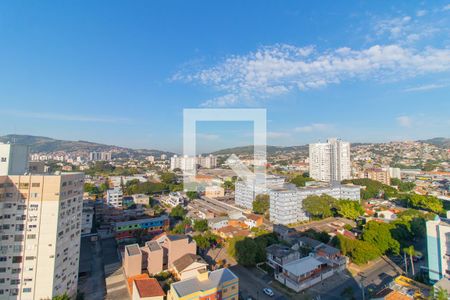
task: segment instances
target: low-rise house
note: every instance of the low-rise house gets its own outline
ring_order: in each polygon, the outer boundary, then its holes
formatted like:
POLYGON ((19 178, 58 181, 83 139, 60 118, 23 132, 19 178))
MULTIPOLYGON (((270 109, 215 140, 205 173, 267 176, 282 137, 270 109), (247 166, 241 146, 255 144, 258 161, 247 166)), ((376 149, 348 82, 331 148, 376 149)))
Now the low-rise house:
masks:
POLYGON ((261 215, 251 214, 246 214, 245 216, 246 218, 244 222, 249 228, 258 227, 262 225, 264 220, 262 216, 261 215))
POLYGON ((223 187, 213 185, 211 186, 206 186, 205 189, 205 197, 211 198, 215 198, 224 197, 225 192, 223 187))
POLYGON ((224 227, 219 229, 220 230, 215 231, 219 236, 225 239, 233 238, 238 236, 249 237, 253 236, 252 232, 250 230, 238 227, 232 226, 228 226, 224 227))
POLYGON ((149 203, 149 196, 144 194, 133 194, 132 196, 135 204, 148 205, 149 203))
POLYGON ((382 219, 383 220, 388 222, 395 221, 397 218, 397 214, 389 210, 385 210, 383 211, 379 211, 377 212, 378 218, 382 219))
POLYGON ((165 294, 163 290, 156 279, 152 278, 148 278, 144 279, 137 279, 133 280, 132 295, 132 300, 164 300, 165 294))
POLYGON ((170 205, 170 206, 174 207, 179 205, 184 206, 185 204, 186 199, 185 198, 180 192, 170 192, 168 196, 163 198, 162 201, 166 204, 170 205))
POLYGON ((229 225, 229 218, 227 217, 217 217, 208 220, 208 226, 213 230, 218 230, 229 225))
POLYGON ((171 286, 167 296, 167 300, 180 300, 197 299, 212 300, 217 299, 238 300, 239 288, 239 279, 230 269, 225 268, 209 272, 207 271, 202 271, 198 272, 197 276, 171 284, 171 286))
POLYGON ((171 235, 164 233, 147 242, 143 247, 139 247, 138 244, 128 245, 125 247, 124 256, 124 269, 126 276, 131 276, 142 273, 142 270, 146 270, 151 275, 157 274, 163 271, 174 269, 174 262, 178 260, 187 254, 196 255, 197 246, 195 242, 191 237, 184 235, 171 235))
POLYGON ((284 285, 296 292, 299 292, 319 283, 323 280, 328 278, 335 274, 335 271, 331 268, 326 260, 320 257, 307 256, 302 258, 288 263, 282 266, 282 271, 278 273, 275 273, 275 279, 284 285))
POLYGON ((199 271, 207 271, 208 264, 200 256, 190 253, 188 253, 173 262, 173 270, 175 277, 179 280, 184 280, 189 278, 196 277, 199 271))
POLYGON ((300 252, 289 247, 284 245, 278 244, 274 244, 266 248, 267 260, 268 265, 272 267, 276 272, 282 272, 282 266, 290 262, 300 259, 300 252))

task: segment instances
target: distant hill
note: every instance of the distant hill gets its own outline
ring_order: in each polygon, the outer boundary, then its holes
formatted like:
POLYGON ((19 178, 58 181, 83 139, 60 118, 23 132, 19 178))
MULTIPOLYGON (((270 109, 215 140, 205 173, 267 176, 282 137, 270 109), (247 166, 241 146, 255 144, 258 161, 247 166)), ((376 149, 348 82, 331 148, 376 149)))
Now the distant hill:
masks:
POLYGON ((426 140, 419 141, 421 142, 431 144, 441 148, 450 149, 450 138, 439 137, 435 138, 426 140))
MULTIPOLYGON (((266 149, 268 155, 278 154, 290 152, 306 152, 307 154, 308 149, 308 145, 296 146, 285 146, 287 147, 279 146, 272 146, 268 145, 266 149)), ((232 154, 241 155, 249 155, 253 154, 254 150, 254 145, 250 145, 248 146, 237 147, 224 149, 211 153, 211 154, 218 155, 228 155, 232 154)))
POLYGON ((122 153, 127 154, 130 156, 136 157, 152 155, 159 155, 164 154, 171 155, 174 153, 159 150, 139 149, 134 149, 123 147, 108 145, 86 141, 74 141, 60 140, 47 137, 26 135, 9 134, 11 135, 0 136, 0 142, 5 142, 23 144, 29 145, 31 153, 40 152, 48 153, 53 152, 63 151, 67 153, 76 152, 108 151, 112 151, 116 153, 122 153))

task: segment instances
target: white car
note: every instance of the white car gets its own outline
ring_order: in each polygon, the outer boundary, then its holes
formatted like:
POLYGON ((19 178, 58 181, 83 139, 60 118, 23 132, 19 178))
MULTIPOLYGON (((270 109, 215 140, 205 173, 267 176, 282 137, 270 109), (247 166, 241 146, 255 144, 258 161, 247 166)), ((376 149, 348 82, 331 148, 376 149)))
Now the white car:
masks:
POLYGON ((275 296, 274 295, 273 291, 269 288, 264 288, 263 291, 265 294, 271 297, 275 296))

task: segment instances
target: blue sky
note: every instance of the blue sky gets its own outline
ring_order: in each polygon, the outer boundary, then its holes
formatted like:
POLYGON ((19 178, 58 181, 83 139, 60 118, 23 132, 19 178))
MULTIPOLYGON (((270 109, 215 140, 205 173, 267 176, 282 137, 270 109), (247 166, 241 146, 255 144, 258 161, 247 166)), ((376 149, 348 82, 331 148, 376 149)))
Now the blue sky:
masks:
MULTIPOLYGON (((137 148, 153 148, 180 151, 182 144, 182 114, 184 108, 233 107, 258 107, 267 109, 269 145, 299 145, 335 136, 354 142, 383 141, 449 136, 450 124, 450 1, 435 1, 426 3, 411 1, 321 1, 317 4, 294 1, 190 1, 2 1, 0 9, 0 134, 19 133, 74 140, 80 139, 137 148)), ((203 151, 251 143, 251 124, 207 123, 199 127, 198 148, 203 151)))

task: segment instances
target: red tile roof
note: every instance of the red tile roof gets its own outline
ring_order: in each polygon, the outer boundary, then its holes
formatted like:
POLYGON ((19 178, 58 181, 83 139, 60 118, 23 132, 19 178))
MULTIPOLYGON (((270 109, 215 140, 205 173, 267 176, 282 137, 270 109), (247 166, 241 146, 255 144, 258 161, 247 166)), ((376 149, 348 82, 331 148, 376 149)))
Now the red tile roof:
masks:
POLYGON ((161 287, 156 279, 152 278, 148 278, 146 279, 138 279, 134 280, 138 293, 140 297, 152 297, 165 296, 165 294, 161 287))

